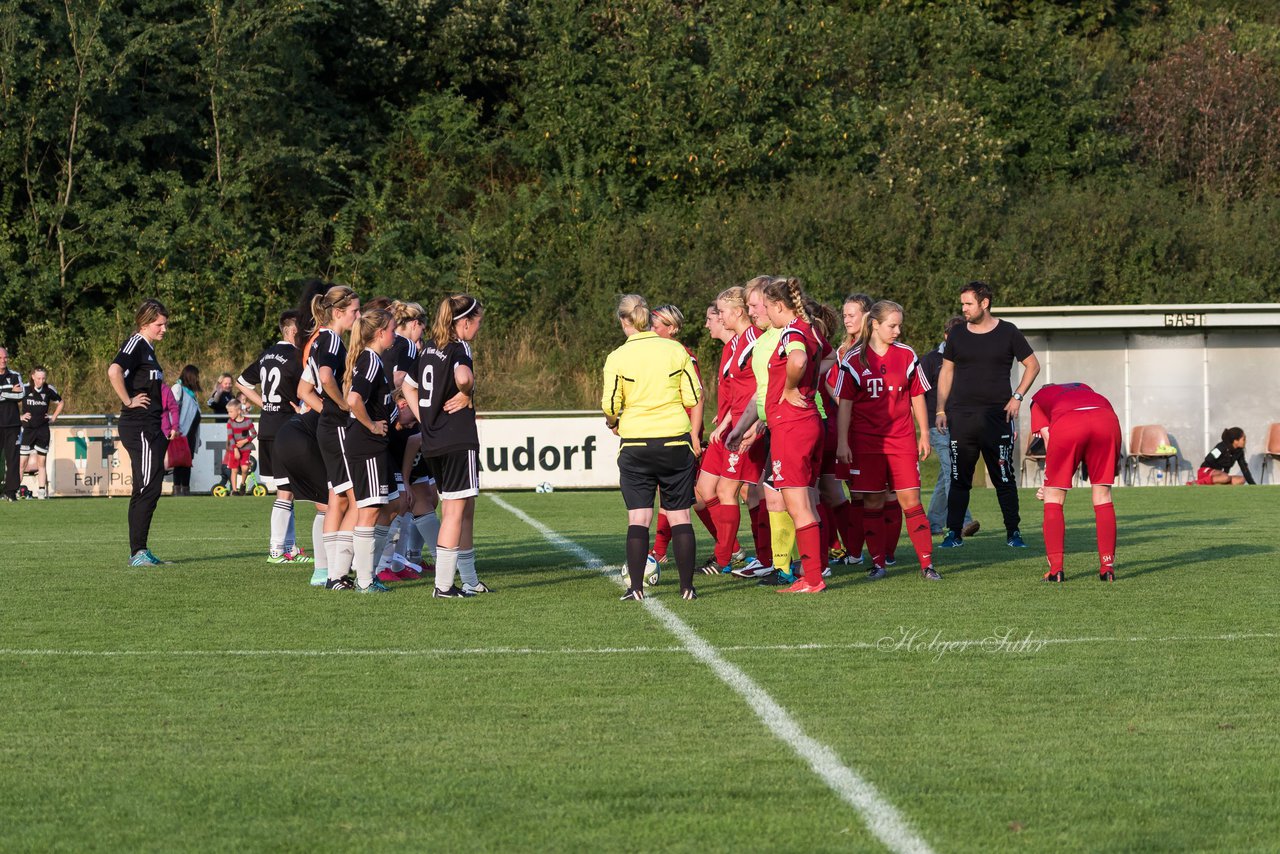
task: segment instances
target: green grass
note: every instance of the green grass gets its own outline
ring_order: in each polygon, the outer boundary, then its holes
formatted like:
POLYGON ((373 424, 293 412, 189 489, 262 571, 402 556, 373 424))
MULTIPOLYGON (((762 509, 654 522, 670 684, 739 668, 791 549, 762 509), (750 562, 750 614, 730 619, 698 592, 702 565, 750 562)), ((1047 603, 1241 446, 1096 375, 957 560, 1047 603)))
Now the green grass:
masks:
MULTIPOLYGON (((386 597, 312 590, 305 571, 268 566, 263 559, 268 500, 164 499, 157 513, 151 546, 175 565, 151 570, 126 568, 125 500, 83 499, 6 505, 0 513, 9 534, 0 611, 0 851, 100 850, 876 850, 880 846, 858 817, 706 667, 694 659, 644 608, 617 602, 618 588, 557 550, 509 513, 482 497, 477 511, 479 571, 498 593, 472 601, 434 601, 427 586, 405 586, 386 597), (398 654, 282 655, 284 651, 395 650, 398 654)), ((1280 510, 1280 489, 1120 489, 1118 582, 1098 584, 1087 494, 1068 499, 1068 584, 1043 585, 1037 503, 1024 492, 1026 552, 1004 547, 992 493, 975 492, 976 515, 989 529, 936 559, 945 582, 921 584, 906 540, 889 579, 871 585, 852 567, 821 597, 783 597, 731 579, 699 577, 700 600, 682 603, 666 578, 655 595, 774 697, 802 727, 878 788, 937 851, 1274 850, 1280 847, 1280 596, 1270 524, 1280 510), (926 648, 930 640, 980 640, 1007 631, 1034 640, 1096 639, 1008 650, 926 648), (876 643, 918 630, 913 648, 876 643)), ((614 565, 621 560, 625 516, 615 493, 521 493, 502 497, 614 565)))

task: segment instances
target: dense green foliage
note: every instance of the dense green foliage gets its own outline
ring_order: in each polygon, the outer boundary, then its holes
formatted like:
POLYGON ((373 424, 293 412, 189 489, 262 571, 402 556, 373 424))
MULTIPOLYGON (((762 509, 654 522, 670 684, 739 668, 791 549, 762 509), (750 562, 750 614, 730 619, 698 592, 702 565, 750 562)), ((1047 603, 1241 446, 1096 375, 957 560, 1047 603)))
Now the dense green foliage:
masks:
POLYGON ((929 342, 964 280, 990 279, 1002 304, 1256 301, 1280 295, 1280 71, 1280 12, 1259 0, 1045 0, 796 2, 597 0, 577 5, 549 0, 208 0, 204 3, 0 0, 0 336, 25 366, 44 360, 81 410, 105 402, 100 373, 142 295, 160 296, 175 313, 161 357, 173 367, 195 358, 211 370, 234 368, 268 336, 275 313, 293 302, 298 277, 317 276, 432 304, 448 289, 474 290, 489 305, 486 356, 512 380, 489 405, 590 405, 597 366, 617 335, 605 318, 616 293, 633 290, 683 305, 693 318, 716 290, 762 272, 798 274, 824 299, 855 288, 904 302, 915 341, 929 342))

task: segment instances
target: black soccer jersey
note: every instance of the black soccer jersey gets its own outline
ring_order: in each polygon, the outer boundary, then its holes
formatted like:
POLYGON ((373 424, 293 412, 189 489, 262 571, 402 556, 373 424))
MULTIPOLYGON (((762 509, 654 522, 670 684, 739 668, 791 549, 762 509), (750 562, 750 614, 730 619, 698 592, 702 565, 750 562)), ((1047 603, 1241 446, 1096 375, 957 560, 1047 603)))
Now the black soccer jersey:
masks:
POLYGON ((440 350, 430 343, 420 349, 417 365, 404 382, 418 389, 419 403, 419 417, 422 424, 423 455, 432 457, 458 450, 478 450, 479 446, 474 407, 468 407, 452 414, 444 412, 444 404, 459 392, 453 371, 458 365, 473 369, 471 352, 467 342, 453 341, 440 350))
POLYGON ((390 348, 383 355, 383 360, 394 381, 394 371, 400 371, 410 375, 414 372, 417 360, 418 346, 408 339, 396 333, 390 348))
POLYGON ((20 425, 19 403, 23 398, 23 384, 19 372, 7 368, 0 376, 0 427, 16 427, 20 425))
POLYGON ((289 342, 280 341, 263 351, 259 358, 244 369, 238 381, 247 386, 261 386, 262 412, 259 421, 260 436, 271 439, 283 424, 287 422, 295 412, 294 407, 298 400, 297 389, 302 373, 301 359, 297 348, 289 342))
MULTIPOLYGON (((390 422, 394 419, 396 408, 392 401, 393 386, 380 357, 373 350, 365 349, 357 358, 349 391, 357 393, 364 401, 369 420, 374 423, 385 422, 390 429, 390 422)), ((372 433, 351 414, 347 425, 346 446, 349 453, 356 456, 371 456, 386 450, 389 441, 387 435, 380 436, 372 433)))
POLYGON ((157 427, 160 422, 163 408, 161 387, 164 382, 164 376, 151 344, 141 334, 134 334, 122 346, 112 363, 122 367, 125 390, 131 397, 141 393, 149 395, 149 404, 144 408, 131 408, 122 405, 120 417, 122 421, 135 422, 153 421, 157 427))
POLYGON ((335 380, 341 392, 346 368, 347 349, 339 334, 327 328, 321 328, 312 345, 309 356, 313 376, 317 384, 317 391, 323 399, 322 414, 325 420, 345 425, 348 414, 337 401, 331 399, 319 382, 321 367, 328 367, 333 371, 335 380))
POLYGON ((46 382, 41 388, 37 389, 33 386, 27 387, 22 402, 24 412, 30 414, 30 419, 23 424, 25 428, 34 429, 45 426, 48 422, 50 406, 62 400, 56 389, 46 382))

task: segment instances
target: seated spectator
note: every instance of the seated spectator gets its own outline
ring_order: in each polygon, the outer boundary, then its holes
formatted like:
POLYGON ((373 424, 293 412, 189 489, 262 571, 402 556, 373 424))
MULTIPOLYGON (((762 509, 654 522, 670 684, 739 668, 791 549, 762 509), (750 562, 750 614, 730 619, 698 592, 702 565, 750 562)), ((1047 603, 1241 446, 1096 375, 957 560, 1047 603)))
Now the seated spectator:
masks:
POLYGON ((1233 427, 1222 431, 1222 440, 1209 452, 1198 471, 1196 483, 1200 485, 1230 485, 1255 484, 1246 460, 1244 449, 1247 440, 1243 428, 1233 427), (1230 475, 1230 470, 1237 463, 1243 475, 1230 475))

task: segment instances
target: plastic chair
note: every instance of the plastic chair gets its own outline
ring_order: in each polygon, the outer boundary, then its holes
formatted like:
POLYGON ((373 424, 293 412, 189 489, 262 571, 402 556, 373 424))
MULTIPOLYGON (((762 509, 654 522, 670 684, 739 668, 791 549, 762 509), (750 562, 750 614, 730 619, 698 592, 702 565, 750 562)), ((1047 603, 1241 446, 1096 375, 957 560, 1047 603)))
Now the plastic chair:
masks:
POLYGON ((1160 450, 1169 447, 1169 437, 1164 427, 1160 425, 1139 425, 1132 428, 1128 450, 1125 456, 1125 484, 1132 485, 1140 463, 1160 462, 1162 466, 1165 485, 1171 485, 1175 481, 1179 466, 1177 450, 1160 450))
POLYGON ((1273 460, 1280 457, 1280 422, 1273 422, 1268 427, 1266 446, 1262 456, 1262 464, 1259 482, 1265 484, 1268 469, 1273 460))

